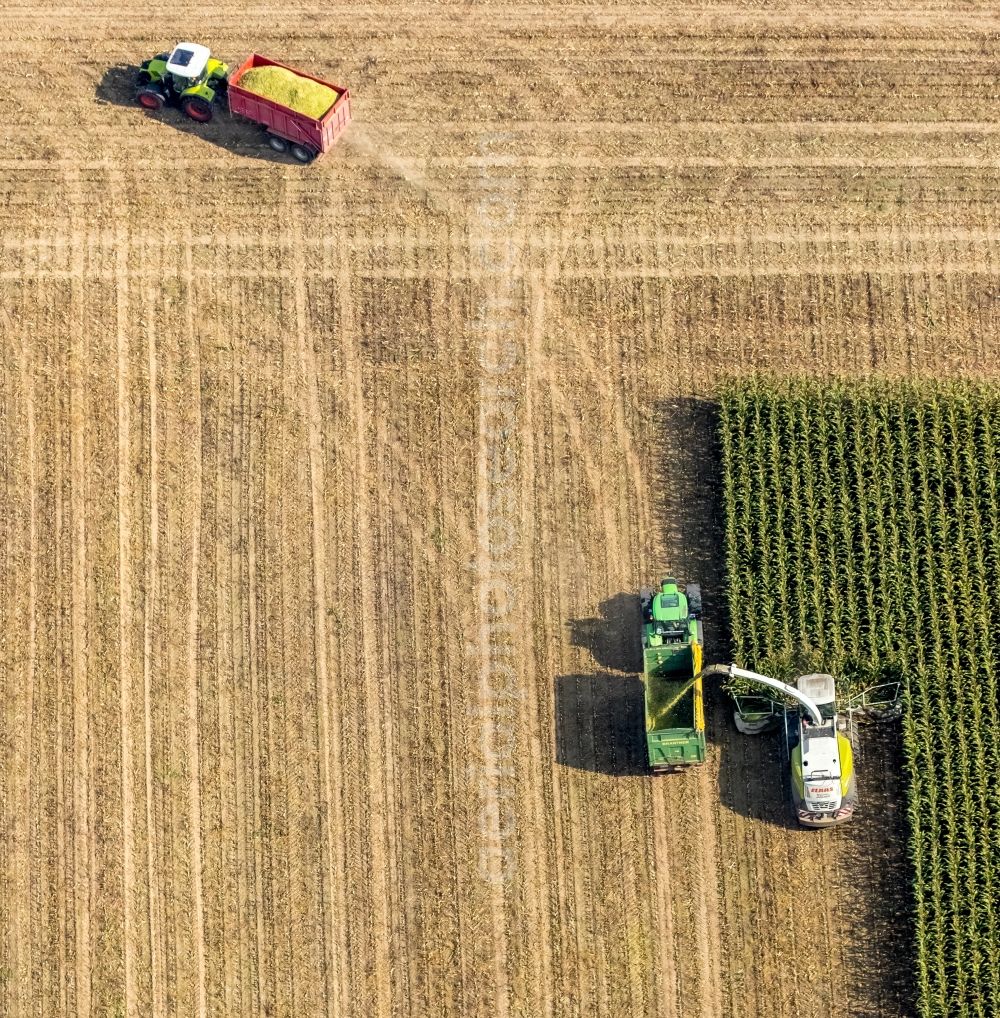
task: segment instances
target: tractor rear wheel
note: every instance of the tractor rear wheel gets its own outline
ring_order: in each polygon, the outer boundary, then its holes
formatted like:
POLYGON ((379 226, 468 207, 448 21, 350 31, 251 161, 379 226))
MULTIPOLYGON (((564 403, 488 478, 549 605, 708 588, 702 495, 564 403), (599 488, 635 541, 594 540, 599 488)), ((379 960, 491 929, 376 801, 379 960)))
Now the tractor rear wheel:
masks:
POLYGON ((296 143, 290 146, 290 151, 293 157, 300 162, 305 163, 311 162, 316 155, 313 151, 305 146, 296 143))
POLYGON ((270 147, 276 152, 282 153, 286 152, 288 148, 288 144, 286 140, 274 134, 269 134, 267 140, 270 147))
POLYGON ((212 118, 213 112, 211 103, 200 96, 187 96, 182 101, 182 110, 189 118, 200 123, 208 123, 212 118))
POLYGON ((151 76, 148 70, 141 68, 136 77, 136 82, 137 86, 141 87, 150 83, 152 80, 151 76))
POLYGON ((136 97, 139 104, 147 110, 160 110, 166 101, 166 97, 160 89, 152 85, 146 85, 139 90, 136 97))

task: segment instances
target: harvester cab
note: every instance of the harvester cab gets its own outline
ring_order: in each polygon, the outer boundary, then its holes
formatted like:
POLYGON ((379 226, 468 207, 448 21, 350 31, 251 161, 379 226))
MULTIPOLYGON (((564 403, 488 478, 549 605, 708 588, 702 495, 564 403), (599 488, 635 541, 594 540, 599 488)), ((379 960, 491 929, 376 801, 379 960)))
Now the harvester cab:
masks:
POLYGON ((227 88, 229 68, 226 64, 212 57, 208 48, 197 43, 180 42, 168 53, 162 53, 142 64, 137 77, 137 101, 146 109, 157 110, 166 105, 178 105, 189 118, 202 123, 212 120, 214 100, 227 88))
POLYGON ((785 736, 791 771, 791 794, 798 821, 805 826, 817 827, 830 826, 848 819, 854 814, 857 801, 851 719, 837 717, 835 681, 831 675, 815 673, 801 676, 796 681, 796 688, 812 702, 819 714, 819 721, 808 710, 785 708, 785 736))

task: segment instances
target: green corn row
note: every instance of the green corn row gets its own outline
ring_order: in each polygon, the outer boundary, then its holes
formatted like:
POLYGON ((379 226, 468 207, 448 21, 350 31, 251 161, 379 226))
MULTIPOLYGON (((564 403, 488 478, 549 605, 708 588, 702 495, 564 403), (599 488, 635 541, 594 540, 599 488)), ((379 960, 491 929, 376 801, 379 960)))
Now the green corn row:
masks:
POLYGON ((786 678, 810 669, 834 673, 841 693, 902 677, 905 689, 904 743, 909 778, 908 807, 913 884, 914 966, 921 1018, 1000 1015, 1000 688, 997 677, 1000 649, 1000 387, 957 383, 843 382, 751 378, 729 384, 720 398, 725 544, 735 660, 747 667, 786 678))

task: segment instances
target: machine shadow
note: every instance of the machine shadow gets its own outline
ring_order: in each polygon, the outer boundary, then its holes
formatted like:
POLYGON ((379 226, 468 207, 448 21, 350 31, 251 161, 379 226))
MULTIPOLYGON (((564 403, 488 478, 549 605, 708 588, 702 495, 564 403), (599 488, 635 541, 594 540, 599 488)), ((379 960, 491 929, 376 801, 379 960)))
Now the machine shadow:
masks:
MULTIPOLYGON (((731 661, 732 656, 728 606, 725 595, 724 518, 722 502, 722 463, 718 437, 717 404, 690 396, 661 401, 656 408, 657 433, 663 440, 664 455, 658 460, 654 480, 656 517, 664 522, 658 539, 668 555, 672 573, 686 580, 702 583, 705 654, 706 663, 731 661)), ((708 679, 705 686, 706 732, 709 755, 718 759, 718 788, 721 805, 737 814, 781 828, 797 827, 793 816, 780 732, 746 737, 735 729, 732 703, 717 679, 708 679)))
POLYGON ((640 607, 637 595, 622 592, 599 605, 597 617, 570 620, 570 643, 588 651, 602 671, 597 673, 558 676, 555 688, 556 750, 557 762, 576 769, 621 776, 632 776, 645 774, 644 704, 642 683, 637 674, 643 666, 639 646, 640 607))
POLYGON ((801 830, 809 837, 809 830, 799 827, 792 810, 790 780, 783 742, 784 736, 780 729, 756 735, 744 735, 735 728, 732 700, 716 683, 706 690, 706 724, 709 752, 718 754, 718 789, 720 802, 725 809, 754 821, 790 831, 801 830))
POLYGON ((634 776, 647 774, 646 759, 643 689, 638 676, 605 673, 558 676, 555 686, 556 761, 574 769, 616 776, 634 776))
POLYGON ((268 162, 296 164, 288 155, 274 152, 265 142, 263 130, 253 124, 231 117, 224 99, 216 109, 212 120, 206 124, 194 123, 178 108, 166 107, 158 111, 144 110, 135 100, 136 87, 135 81, 139 68, 135 65, 119 64, 106 69, 94 91, 97 104, 133 108, 137 117, 147 117, 184 134, 195 136, 201 140, 235 154, 268 162))
POLYGON ((638 592, 617 594, 598 605, 598 617, 570 620, 570 644, 588 650, 601 668, 624 672, 636 673, 642 670, 642 656, 639 638, 641 617, 638 592))
POLYGON ((95 90, 95 96, 99 105, 111 105, 134 108, 139 111, 144 112, 135 100, 136 86, 136 77, 140 68, 136 65, 121 64, 108 67, 103 74, 95 90))
POLYGON ((853 915, 864 917, 865 936, 850 937, 845 948, 851 983, 857 997, 889 1003, 891 1007, 856 1012, 858 1018, 877 1018, 883 1014, 903 1015, 916 1014, 915 984, 903 960, 916 956, 914 923, 900 920, 914 914, 913 880, 908 855, 910 829, 907 816, 902 725, 893 724, 861 728, 861 759, 864 770, 859 786, 861 809, 843 833, 858 850, 851 863, 863 870, 864 880, 844 879, 848 896, 846 906, 853 915))

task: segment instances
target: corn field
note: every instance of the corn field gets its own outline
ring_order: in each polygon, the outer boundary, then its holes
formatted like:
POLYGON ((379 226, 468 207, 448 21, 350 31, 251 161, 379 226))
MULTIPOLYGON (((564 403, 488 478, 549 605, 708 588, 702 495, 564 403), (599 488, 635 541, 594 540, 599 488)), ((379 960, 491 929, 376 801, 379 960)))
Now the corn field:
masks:
MULTIPOLYGON (((899 677, 904 686, 904 743, 908 780, 909 856, 912 865, 911 940, 920 1016, 1000 1014, 1000 821, 995 788, 1000 766, 1000 692, 997 680, 1000 625, 1000 389, 991 386, 943 383, 769 381, 759 378, 727 386, 720 407, 728 593, 736 662, 753 668, 787 674, 820 668, 838 676, 838 695, 899 677)), ((880 775, 861 771, 861 797, 880 775)), ((901 925, 908 905, 900 902, 901 925)))

